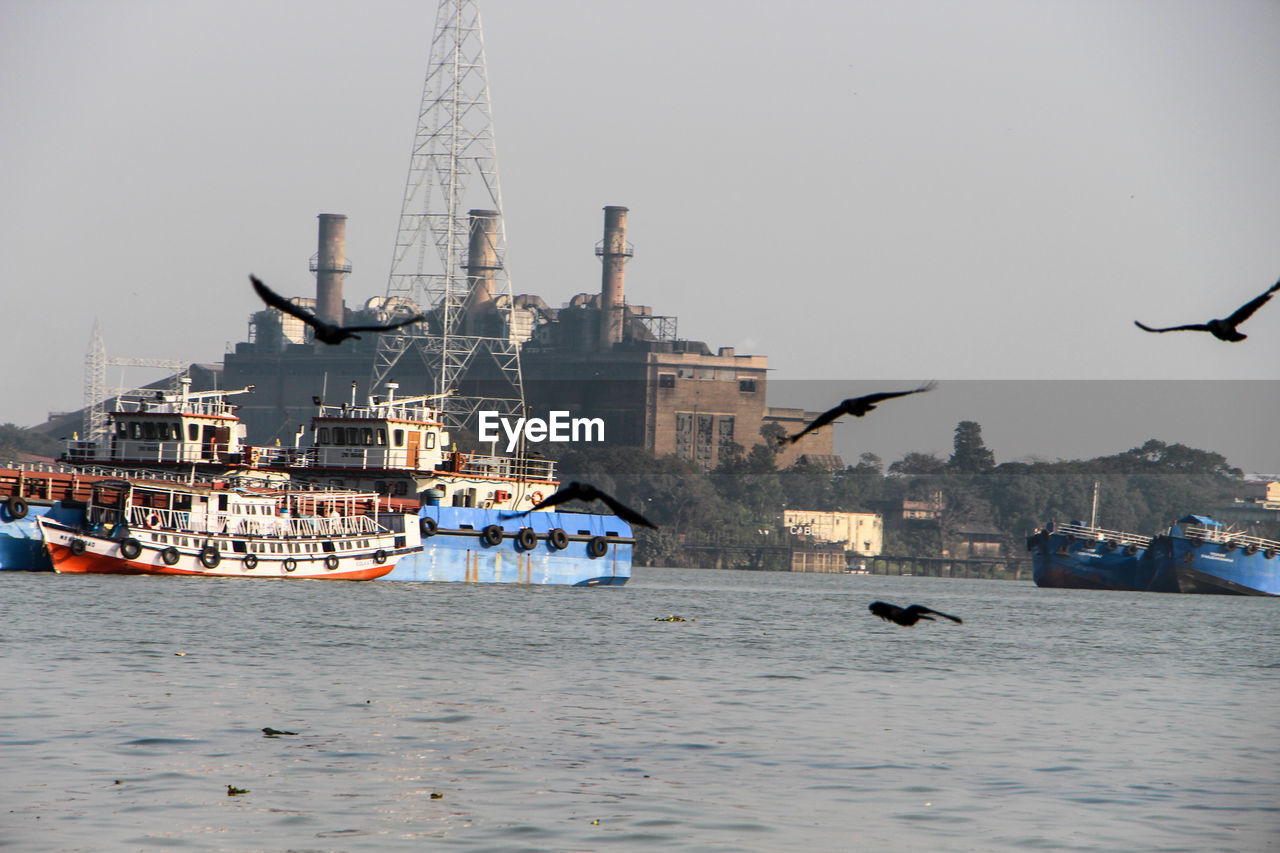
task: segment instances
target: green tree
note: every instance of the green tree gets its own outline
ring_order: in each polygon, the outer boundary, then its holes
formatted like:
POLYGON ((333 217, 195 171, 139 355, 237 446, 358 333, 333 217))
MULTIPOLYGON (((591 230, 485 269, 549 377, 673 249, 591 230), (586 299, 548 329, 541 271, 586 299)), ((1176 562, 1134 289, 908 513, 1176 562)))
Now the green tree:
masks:
POLYGON ((947 464, 948 468, 957 472, 973 474, 987 472, 995 467, 994 453, 984 445, 981 433, 981 427, 976 421, 962 421, 957 424, 954 435, 953 453, 947 464))

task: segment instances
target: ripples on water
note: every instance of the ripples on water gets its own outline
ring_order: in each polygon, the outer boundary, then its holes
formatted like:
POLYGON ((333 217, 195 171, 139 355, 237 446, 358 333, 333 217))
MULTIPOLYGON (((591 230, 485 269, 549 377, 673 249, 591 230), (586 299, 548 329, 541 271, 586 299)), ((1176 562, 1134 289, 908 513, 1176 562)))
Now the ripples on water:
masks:
POLYGON ((722 850, 1263 849, 1280 837, 1280 604, 1278 600, 1045 590, 1021 582, 639 569, 624 589, 597 589, 4 574, 0 722, 3 804, 0 841, 25 850, 415 850, 451 846, 493 850, 708 849, 722 850), (966 619, 900 628, 870 616, 865 606, 874 599, 925 603, 966 619), (293 731, 297 736, 264 737, 263 726, 293 731), (694 621, 654 622, 672 613, 694 621))

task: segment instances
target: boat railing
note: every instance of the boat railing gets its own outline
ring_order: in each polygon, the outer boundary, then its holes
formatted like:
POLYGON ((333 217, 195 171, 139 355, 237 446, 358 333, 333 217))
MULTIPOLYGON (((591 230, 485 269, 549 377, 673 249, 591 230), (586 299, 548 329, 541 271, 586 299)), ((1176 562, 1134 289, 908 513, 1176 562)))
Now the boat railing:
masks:
POLYGON ((1280 550, 1280 541, 1249 535, 1242 532, 1231 532, 1219 527, 1210 527, 1194 525, 1188 525, 1181 528, 1184 536, 1207 543, 1226 545, 1230 547, 1236 547, 1275 550, 1280 550))
POLYGON ((450 466, 450 472, 468 476, 487 478, 499 477, 507 479, 547 482, 554 480, 555 461, 550 460, 510 457, 471 455, 463 455, 460 465, 450 466))
POLYGON ((1113 541, 1121 545, 1135 545, 1144 549, 1151 543, 1152 537, 1080 524, 1055 522, 1052 529, 1053 533, 1072 536, 1077 538, 1101 542, 1108 541, 1113 541))
POLYGON ((205 462, 228 464, 249 464, 246 454, 237 449, 233 451, 229 442, 207 443, 168 439, 118 439, 113 445, 91 441, 72 439, 66 441, 65 457, 72 462, 109 461, 121 461, 163 464, 205 462))
POLYGON ((248 536, 314 538, 333 536, 373 535, 385 531, 373 518, 365 515, 319 516, 279 516, 248 518, 218 513, 205 523, 195 525, 190 511, 135 506, 130 509, 130 525, 153 529, 166 529, 199 534, 224 534, 234 536, 248 536))

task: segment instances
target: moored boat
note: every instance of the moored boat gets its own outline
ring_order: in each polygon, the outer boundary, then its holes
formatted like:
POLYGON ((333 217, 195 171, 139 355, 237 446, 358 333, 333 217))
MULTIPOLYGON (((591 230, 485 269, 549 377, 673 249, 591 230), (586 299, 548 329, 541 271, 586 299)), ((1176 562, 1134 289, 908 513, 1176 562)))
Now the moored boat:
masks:
POLYGON ((371 580, 390 573, 398 560, 420 547, 419 532, 411 517, 401 513, 380 513, 380 500, 377 494, 329 489, 234 488, 140 480, 121 480, 96 483, 80 524, 68 524, 44 517, 37 520, 54 569, 61 573, 144 574, 179 574, 217 577, 248 577, 371 580))
POLYGON ((1152 537, 1107 529, 1081 523, 1056 523, 1051 521, 1026 540, 1032 557, 1034 583, 1041 587, 1123 590, 1154 590, 1158 581, 1156 567, 1149 554, 1152 537))
POLYGON ((1153 541, 1152 550, 1165 584, 1173 591, 1185 593, 1241 595, 1280 595, 1280 542, 1230 530, 1209 516, 1189 515, 1180 519, 1153 541))

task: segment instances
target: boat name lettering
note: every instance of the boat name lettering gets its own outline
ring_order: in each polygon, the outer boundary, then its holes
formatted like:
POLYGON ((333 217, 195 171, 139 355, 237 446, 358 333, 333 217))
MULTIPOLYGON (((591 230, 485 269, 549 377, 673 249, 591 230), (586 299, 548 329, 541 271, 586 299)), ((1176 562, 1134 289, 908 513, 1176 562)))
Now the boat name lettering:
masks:
POLYGON ((602 418, 570 418, 570 412, 554 410, 549 412, 549 419, 520 417, 513 420, 494 411, 479 411, 479 440, 483 442, 495 442, 499 440, 498 427, 505 433, 507 440, 506 452, 513 452, 522 434, 526 441, 533 443, 548 441, 559 443, 570 442, 604 442, 604 422, 602 418))

